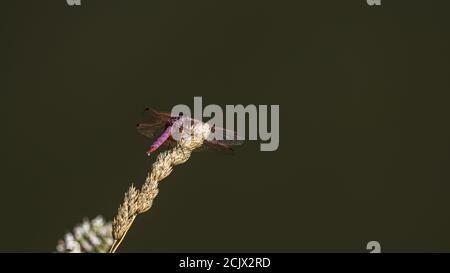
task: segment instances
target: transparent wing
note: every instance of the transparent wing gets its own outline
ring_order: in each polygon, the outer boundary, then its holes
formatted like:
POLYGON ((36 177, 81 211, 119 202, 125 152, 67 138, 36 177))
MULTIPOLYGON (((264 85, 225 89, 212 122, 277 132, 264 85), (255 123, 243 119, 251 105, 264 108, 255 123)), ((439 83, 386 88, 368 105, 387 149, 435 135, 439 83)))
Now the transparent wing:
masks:
POLYGON ((214 145, 222 145, 231 146, 242 145, 244 142, 243 138, 235 132, 235 131, 222 128, 213 126, 210 130, 211 130, 211 133, 214 138, 208 142, 214 145))
POLYGON ((136 128, 139 133, 149 138, 154 138, 159 135, 163 132, 164 124, 159 124, 153 123, 155 124, 147 123, 140 123, 136 125, 136 128))
POLYGON ((142 115, 142 119, 144 123, 152 124, 161 123, 165 124, 167 122, 171 119, 170 113, 156 110, 148 107, 143 110, 142 115))
POLYGON ((160 134, 163 130, 166 124, 170 119, 170 113, 163 112, 150 108, 145 108, 142 114, 143 123, 138 123, 136 126, 137 131, 141 134, 149 138, 153 138, 160 134))

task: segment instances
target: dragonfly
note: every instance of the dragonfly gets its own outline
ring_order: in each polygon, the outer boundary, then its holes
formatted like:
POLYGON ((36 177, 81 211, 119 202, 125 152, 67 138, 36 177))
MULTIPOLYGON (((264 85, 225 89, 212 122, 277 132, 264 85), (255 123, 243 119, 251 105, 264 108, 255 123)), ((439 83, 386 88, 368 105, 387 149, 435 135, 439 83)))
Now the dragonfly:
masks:
MULTIPOLYGON (((191 125, 198 124, 202 124, 202 122, 190 117, 183 116, 183 113, 180 112, 178 116, 173 116, 168 112, 159 111, 152 108, 145 108, 143 112, 149 121, 137 124, 136 128, 139 133, 147 137, 155 140, 146 153, 148 157, 162 146, 167 146, 172 147, 176 145, 177 139, 173 134, 173 129, 181 131, 188 131, 191 127, 185 125, 190 123, 191 125), (183 119, 183 123, 176 123, 183 119), (179 128, 174 128, 175 125, 179 128)), ((235 131, 214 126, 207 127, 214 136, 221 136, 218 138, 206 138, 202 146, 198 150, 215 150, 223 152, 234 152, 233 146, 240 145, 244 142, 235 131)))

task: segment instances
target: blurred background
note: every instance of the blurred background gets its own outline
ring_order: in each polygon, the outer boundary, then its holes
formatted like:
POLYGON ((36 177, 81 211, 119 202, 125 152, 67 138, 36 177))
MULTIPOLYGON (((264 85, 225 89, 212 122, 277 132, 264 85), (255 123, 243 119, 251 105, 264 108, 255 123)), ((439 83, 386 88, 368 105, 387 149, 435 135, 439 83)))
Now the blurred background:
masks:
POLYGON ((363 0, 341 1, 167 1, 81 0, 81 6, 68 6, 66 1, 2 1, 0 12, 0 73, 2 142, 1 165, 1 252, 53 252, 58 240, 85 217, 92 218, 100 214, 109 220, 113 218, 127 188, 133 183, 140 187, 155 157, 147 158, 144 154, 153 141, 136 133, 135 124, 140 121, 145 106, 168 111, 175 104, 193 105, 193 96, 202 96, 204 104, 280 105, 280 146, 276 152, 259 152, 259 142, 249 141, 232 156, 219 153, 195 153, 187 163, 176 167, 173 173, 160 184, 160 192, 151 210, 138 218, 118 251, 125 252, 366 252, 367 241, 379 241, 383 252, 450 252, 450 193, 449 68, 449 1, 382 1, 382 6, 372 8, 363 0))

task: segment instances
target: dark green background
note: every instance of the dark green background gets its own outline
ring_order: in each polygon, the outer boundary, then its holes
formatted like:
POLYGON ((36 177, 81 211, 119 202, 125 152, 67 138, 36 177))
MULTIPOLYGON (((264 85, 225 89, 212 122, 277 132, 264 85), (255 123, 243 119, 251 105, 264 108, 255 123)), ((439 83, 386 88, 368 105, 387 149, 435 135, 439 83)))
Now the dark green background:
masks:
POLYGON ((449 94, 449 1, 382 1, 382 7, 369 7, 365 0, 343 1, 156 1, 82 1, 82 7, 70 7, 63 1, 9 1, 1 2, 0 88, 1 92, 1 172, 0 251, 51 252, 58 239, 84 217, 94 217, 99 213, 111 220, 130 183, 141 185, 154 158, 147 159, 144 153, 151 143, 133 129, 145 105, 166 111, 179 102, 192 105, 194 96, 203 96, 204 104, 280 104, 280 146, 277 152, 260 152, 258 142, 248 142, 233 157, 215 153, 197 153, 185 164, 178 167, 160 186, 160 193, 150 212, 139 217, 119 250, 123 252, 230 251, 308 252, 366 252, 367 241, 378 240, 385 252, 410 251, 450 251, 449 94))

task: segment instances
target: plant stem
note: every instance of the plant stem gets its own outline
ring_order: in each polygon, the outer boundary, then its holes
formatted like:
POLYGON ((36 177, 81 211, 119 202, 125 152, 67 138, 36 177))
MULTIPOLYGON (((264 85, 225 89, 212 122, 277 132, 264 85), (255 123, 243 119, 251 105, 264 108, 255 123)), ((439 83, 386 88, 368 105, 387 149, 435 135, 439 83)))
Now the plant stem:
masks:
POLYGON ((136 214, 132 219, 127 229, 124 234, 120 239, 121 240, 114 240, 114 241, 109 251, 109 253, 115 253, 120 244, 121 244, 127 233, 131 227, 136 217, 136 214))

